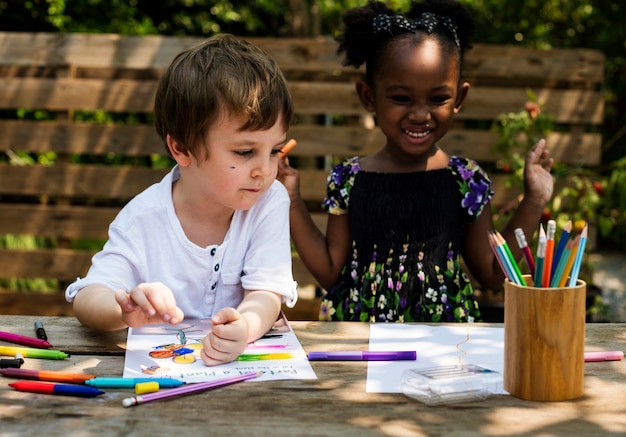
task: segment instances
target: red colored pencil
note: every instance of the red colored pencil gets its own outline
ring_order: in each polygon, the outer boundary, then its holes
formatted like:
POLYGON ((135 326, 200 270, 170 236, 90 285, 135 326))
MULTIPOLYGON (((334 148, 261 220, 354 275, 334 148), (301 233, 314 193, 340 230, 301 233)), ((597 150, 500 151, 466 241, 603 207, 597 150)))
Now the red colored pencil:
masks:
POLYGON ((524 257, 526 263, 529 269, 530 274, 534 277, 535 271, 535 263, 530 249, 527 243, 526 236, 521 228, 517 228, 514 230, 518 245, 521 250, 524 257))

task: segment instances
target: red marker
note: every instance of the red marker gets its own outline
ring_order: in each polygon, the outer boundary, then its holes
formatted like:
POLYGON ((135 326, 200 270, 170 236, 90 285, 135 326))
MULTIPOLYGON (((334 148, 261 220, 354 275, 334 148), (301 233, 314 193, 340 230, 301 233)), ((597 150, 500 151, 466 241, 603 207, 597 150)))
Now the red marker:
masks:
POLYGON ((47 341, 42 339, 31 337, 21 335, 7 332, 0 331, 0 339, 9 342, 14 343, 36 348, 49 348, 53 346, 47 341))
POLYGON ((30 381, 23 380, 8 384, 8 385, 18 391, 45 394, 60 395, 84 397, 94 397, 104 393, 103 391, 90 386, 66 384, 57 384, 48 382, 30 381))

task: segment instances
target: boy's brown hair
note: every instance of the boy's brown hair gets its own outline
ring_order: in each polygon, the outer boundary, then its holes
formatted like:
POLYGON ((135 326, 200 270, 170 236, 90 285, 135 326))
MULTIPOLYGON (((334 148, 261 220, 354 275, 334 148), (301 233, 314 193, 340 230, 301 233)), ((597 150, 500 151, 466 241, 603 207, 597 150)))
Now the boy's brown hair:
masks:
POLYGON ((228 34, 220 34, 209 38, 201 44, 186 50, 176 56, 161 78, 157 89, 154 108, 154 122, 157 133, 161 136, 167 149, 166 138, 168 134, 179 143, 183 144, 195 158, 208 157, 208 145, 203 142, 207 132, 223 110, 234 116, 241 117, 247 120, 239 129, 252 131, 269 129, 278 121, 282 123, 286 132, 293 119, 293 104, 286 80, 275 61, 255 45, 228 34))

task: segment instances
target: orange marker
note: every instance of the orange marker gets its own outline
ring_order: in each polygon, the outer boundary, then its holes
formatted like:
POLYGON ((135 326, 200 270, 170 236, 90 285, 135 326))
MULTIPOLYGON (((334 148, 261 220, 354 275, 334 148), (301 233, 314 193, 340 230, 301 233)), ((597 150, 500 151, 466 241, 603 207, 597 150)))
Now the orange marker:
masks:
POLYGON ((46 370, 35 370, 15 368, 11 368, 7 369, 1 369, 0 374, 5 377, 45 381, 60 382, 79 384, 83 384, 87 380, 95 378, 95 375, 70 373, 58 371, 46 370))
POLYGON ((282 148, 280 152, 279 153, 279 157, 282 158, 286 156, 288 152, 294 148, 297 144, 297 143, 294 139, 290 139, 282 148))

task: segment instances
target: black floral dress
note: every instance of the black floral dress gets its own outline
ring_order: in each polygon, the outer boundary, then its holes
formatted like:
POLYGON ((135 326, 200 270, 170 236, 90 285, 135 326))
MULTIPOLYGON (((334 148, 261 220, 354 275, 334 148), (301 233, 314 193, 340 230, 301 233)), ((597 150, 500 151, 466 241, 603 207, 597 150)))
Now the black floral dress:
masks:
POLYGON ((336 166, 328 177, 327 194, 322 206, 329 214, 349 214, 352 249, 348 255, 338 281, 323 297, 320 312, 320 320, 335 320, 373 322, 440 322, 453 321, 464 322, 479 321, 480 314, 470 281, 460 266, 460 250, 465 228, 475 221, 493 195, 490 179, 475 161, 452 156, 446 168, 412 173, 378 173, 361 171, 358 157, 353 157, 336 166))

